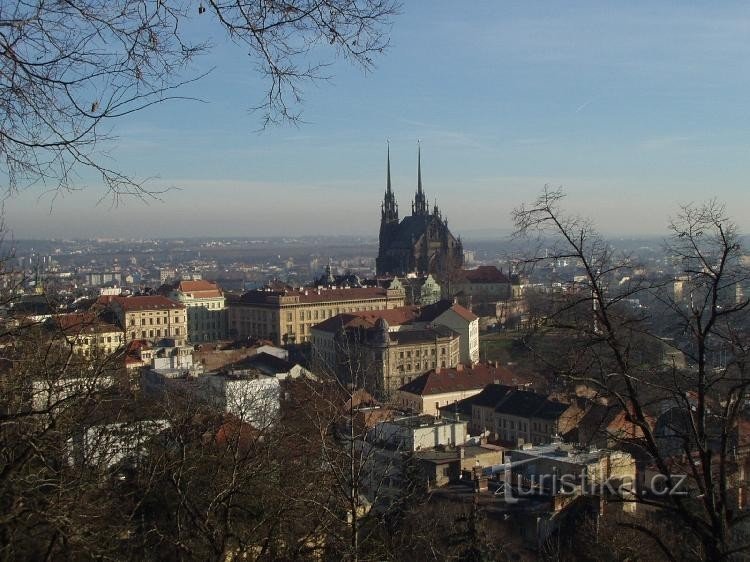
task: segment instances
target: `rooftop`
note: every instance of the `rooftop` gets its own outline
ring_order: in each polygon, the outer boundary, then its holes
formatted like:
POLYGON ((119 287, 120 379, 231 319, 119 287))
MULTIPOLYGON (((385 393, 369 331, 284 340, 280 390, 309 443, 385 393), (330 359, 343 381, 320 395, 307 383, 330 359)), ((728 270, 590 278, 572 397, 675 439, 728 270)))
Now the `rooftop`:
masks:
POLYGON ((184 305, 161 295, 153 295, 151 296, 112 297, 111 302, 117 304, 126 312, 134 311, 153 310, 178 309, 185 309, 184 305))
POLYGON ((428 371, 401 387, 400 391, 422 396, 467 390, 480 390, 491 384, 499 385, 516 386, 529 384, 527 379, 512 372, 505 367, 484 363, 480 363, 472 366, 460 366, 453 368, 439 368, 428 371))
POLYGON ((237 302, 241 304, 256 304, 277 305, 280 298, 289 297, 293 299, 294 303, 309 304, 331 302, 343 302, 355 300, 386 299, 388 290, 378 287, 353 288, 324 288, 276 291, 266 290, 256 290, 245 292, 237 302))
POLYGON ((509 278, 495 266, 480 266, 475 269, 469 270, 464 270, 461 272, 467 281, 471 283, 510 283, 509 278))
POLYGON ((184 280, 179 282, 177 290, 182 293, 190 296, 194 298, 212 298, 221 297, 223 294, 221 290, 216 283, 204 280, 192 280, 188 281, 184 280))

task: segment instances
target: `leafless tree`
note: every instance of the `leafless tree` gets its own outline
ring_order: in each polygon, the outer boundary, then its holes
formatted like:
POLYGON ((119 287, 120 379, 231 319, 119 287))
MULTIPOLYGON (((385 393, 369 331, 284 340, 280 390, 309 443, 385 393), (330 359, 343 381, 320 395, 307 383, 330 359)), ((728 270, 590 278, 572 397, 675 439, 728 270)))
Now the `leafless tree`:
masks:
POLYGON ((597 233, 591 221, 566 214, 561 206, 563 191, 546 188, 532 205, 516 209, 514 216, 518 235, 541 235, 554 241, 552 252, 530 257, 529 262, 564 259, 576 262, 582 279, 556 298, 545 320, 545 328, 568 338, 569 346, 553 359, 569 384, 584 384, 624 412, 637 429, 637 436, 629 436, 628 446, 662 478, 671 492, 658 499, 639 491, 635 500, 651 509, 651 525, 644 520, 629 524, 661 546, 663 556, 673 560, 676 556, 653 529, 659 518, 681 522, 683 556, 721 561, 748 550, 746 512, 741 510, 742 497, 747 493, 745 471, 747 462, 746 415, 748 333, 748 298, 740 291, 748 279, 737 229, 718 202, 684 206, 670 225, 671 235, 665 246, 677 269, 661 279, 642 274, 634 257, 618 253, 597 233), (644 352, 653 343, 672 349, 686 360, 681 365, 644 352), (679 474, 687 475, 687 494, 677 493, 679 474))
POLYGON ((68 0, 57 2, 42 0, 22 0, 0 4, 0 170, 8 177, 6 195, 32 184, 42 184, 54 190, 73 188, 78 173, 86 171, 98 175, 114 201, 125 195, 149 196, 157 194, 145 188, 143 182, 117 169, 106 155, 114 124, 127 115, 153 105, 182 96, 180 87, 201 77, 189 72, 192 59, 210 50, 208 38, 187 29, 194 18, 210 23, 249 55, 249 61, 267 81, 265 95, 252 93, 250 98, 261 99, 254 107, 262 112, 262 123, 299 122, 304 83, 326 78, 325 67, 338 54, 367 70, 373 68, 373 57, 388 45, 388 26, 397 9, 396 0, 253 0, 246 2, 221 2, 210 0, 195 3, 170 0, 68 0))

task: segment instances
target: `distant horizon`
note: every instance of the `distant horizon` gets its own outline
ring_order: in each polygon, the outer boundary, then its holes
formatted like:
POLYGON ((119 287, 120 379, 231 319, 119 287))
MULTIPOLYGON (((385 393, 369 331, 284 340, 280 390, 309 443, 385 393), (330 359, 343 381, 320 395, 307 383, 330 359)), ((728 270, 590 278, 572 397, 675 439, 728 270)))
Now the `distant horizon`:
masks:
MULTIPOLYGON (((534 200, 545 185, 562 186, 568 195, 563 207, 570 213, 591 217, 608 236, 660 236, 680 203, 720 199, 743 231, 750 231, 750 192, 747 188, 750 120, 746 94, 750 89, 750 3, 695 4, 579 0, 562 4, 477 2, 470 11, 445 0, 407 4, 393 22, 390 47, 375 60, 376 68, 367 74, 341 60, 328 69, 333 79, 306 88, 301 127, 277 126, 257 134, 260 116, 251 112, 266 86, 247 61, 247 52, 220 41, 210 55, 196 58, 190 71, 197 74, 215 67, 209 77, 186 86, 180 93, 206 102, 177 101, 156 105, 113 123, 114 142, 97 147, 106 162, 136 178, 151 178, 145 186, 159 194, 147 206, 134 199, 112 209, 96 175, 78 169, 78 192, 55 194, 50 185, 36 185, 4 200, 5 222, 18 238, 174 237, 197 236, 295 236, 316 232, 377 233, 386 176, 386 147, 389 140, 393 186, 403 215, 409 210, 417 182, 417 139, 421 139, 423 185, 430 203, 437 202, 455 235, 483 229, 510 229, 512 209, 534 200)), ((206 20, 198 20, 195 33, 211 35, 206 20)))

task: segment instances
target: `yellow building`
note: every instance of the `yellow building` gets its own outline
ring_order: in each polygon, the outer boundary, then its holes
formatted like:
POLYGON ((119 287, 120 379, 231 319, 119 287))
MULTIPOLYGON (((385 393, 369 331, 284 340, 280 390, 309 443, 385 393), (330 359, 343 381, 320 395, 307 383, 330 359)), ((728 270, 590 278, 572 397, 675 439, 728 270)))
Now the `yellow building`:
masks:
POLYGON ((237 299, 229 302, 229 319, 230 335, 237 338, 256 337, 270 340, 277 344, 310 342, 312 326, 342 313, 383 310, 396 308, 404 305, 405 294, 402 288, 391 288, 369 287, 367 288, 319 288, 281 291, 261 290, 249 291, 237 299))
POLYGON ((188 331, 186 306, 163 296, 134 296, 132 297, 114 297, 108 300, 108 304, 115 314, 120 324, 125 328, 125 341, 142 340, 156 341, 162 339, 173 339, 176 346, 184 345, 188 338, 188 331))
POLYGON ((391 326, 389 320, 393 321, 395 316, 408 317, 411 306, 384 314, 343 314, 328 320, 314 327, 312 340, 314 369, 335 373, 342 380, 364 388, 378 398, 390 398, 391 394, 401 386, 430 369, 455 366, 460 363, 461 341, 460 334, 447 327, 438 325, 411 325, 405 322, 391 326))
POLYGON ((84 357, 93 357, 98 354, 107 355, 114 353, 123 347, 125 342, 124 332, 121 327, 104 320, 93 313, 72 313, 58 316, 54 320, 54 327, 60 330, 66 340, 72 347, 73 352, 84 357))

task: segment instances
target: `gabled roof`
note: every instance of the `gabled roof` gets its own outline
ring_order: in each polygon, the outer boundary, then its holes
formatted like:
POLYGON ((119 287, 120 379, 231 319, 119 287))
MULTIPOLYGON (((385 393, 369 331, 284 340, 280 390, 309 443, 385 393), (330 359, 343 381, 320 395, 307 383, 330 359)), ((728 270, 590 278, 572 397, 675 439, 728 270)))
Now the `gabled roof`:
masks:
POLYGON ((513 387, 500 384, 489 384, 480 393, 468 399, 471 403, 472 406, 485 407, 493 408, 515 390, 513 387))
POLYGON ((503 414, 517 416, 531 416, 543 408, 547 399, 544 395, 537 394, 533 392, 519 391, 512 394, 495 406, 495 411, 503 414))
POLYGON ((496 413, 522 417, 532 417, 553 420, 559 418, 570 406, 566 404, 550 400, 547 396, 524 390, 517 390, 512 393, 505 399, 500 402, 495 408, 496 413))
POLYGON ((256 368, 268 374, 287 373, 296 365, 293 363, 288 361, 267 353, 262 352, 248 358, 243 364, 256 368))
POLYGON ((358 327, 363 327, 367 328, 374 327, 379 319, 383 319, 391 326, 406 324, 418 318, 419 308, 415 306, 405 306, 393 309, 374 311, 367 311, 347 313, 342 313, 313 326, 313 329, 332 333, 336 333, 343 328, 358 327))
POLYGON ((177 290, 185 294, 188 294, 195 298, 206 298, 221 297, 223 293, 216 283, 204 280, 181 280, 177 286, 177 290))
POLYGON ((438 338, 457 338, 461 336, 458 333, 444 326, 431 326, 423 329, 411 329, 392 332, 389 335, 391 340, 401 344, 429 342, 434 341, 438 338))
POLYGON ((98 315, 92 312, 86 312, 82 313, 73 313, 65 314, 55 317, 54 322, 57 327, 67 334, 102 333, 121 332, 122 330, 119 326, 102 318, 98 315))
POLYGON ((510 279, 495 266, 480 266, 475 269, 469 270, 462 270, 462 273, 465 279, 471 283, 510 283, 510 279))
POLYGON ((430 305, 428 305, 423 307, 419 318, 420 321, 433 321, 446 312, 451 310, 465 320, 471 322, 478 319, 478 317, 461 305, 447 300, 442 300, 430 305))
POLYGON ((501 386, 505 385, 509 388, 528 383, 525 379, 513 373, 504 367, 485 364, 477 364, 473 366, 462 366, 455 368, 443 368, 430 370, 402 386, 399 390, 407 393, 423 396, 453 392, 464 390, 476 390, 485 388, 489 386, 501 386))

